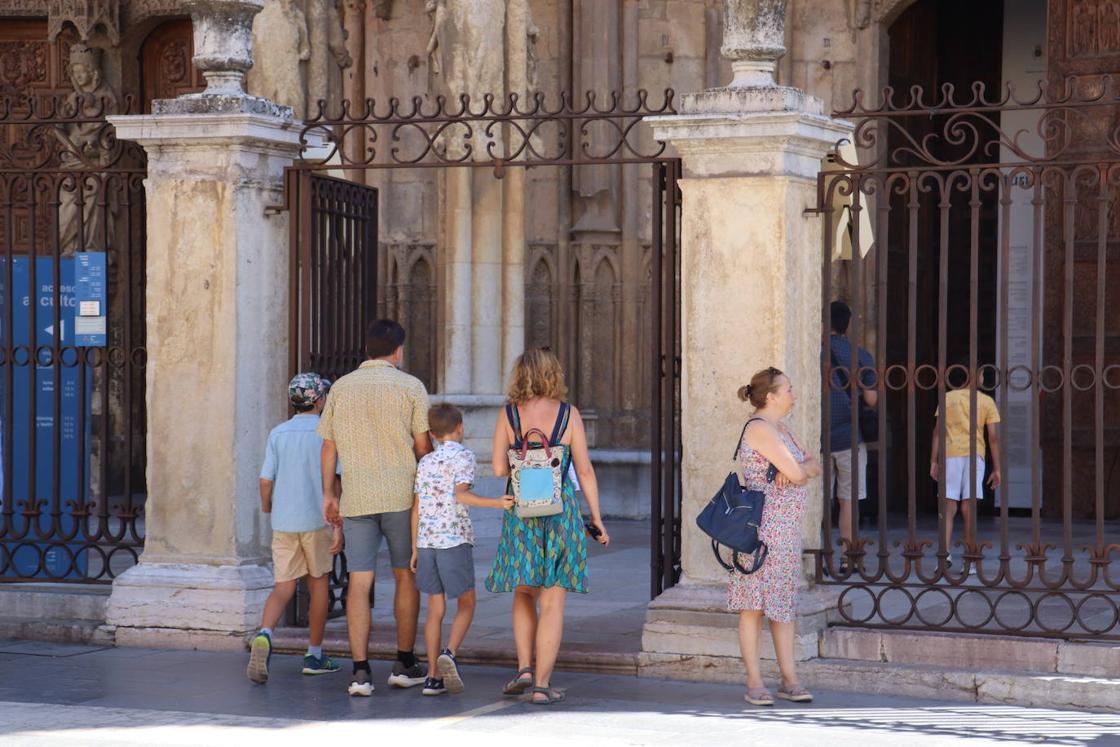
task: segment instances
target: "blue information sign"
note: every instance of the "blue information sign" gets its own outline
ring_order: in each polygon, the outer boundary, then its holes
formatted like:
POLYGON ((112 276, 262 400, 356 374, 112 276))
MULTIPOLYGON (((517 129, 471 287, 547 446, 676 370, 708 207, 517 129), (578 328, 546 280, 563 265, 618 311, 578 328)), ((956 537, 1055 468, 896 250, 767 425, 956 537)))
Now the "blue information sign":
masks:
POLYGON ((75 309, 74 324, 74 345, 85 347, 102 347, 106 345, 107 320, 106 257, 105 252, 78 252, 74 258, 74 273, 73 292, 75 309))
MULTIPOLYGON (((92 375, 88 370, 83 383, 82 368, 76 365, 79 353, 72 348, 61 355, 62 364, 56 369, 50 362, 56 334, 60 346, 74 346, 74 324, 77 308, 73 286, 75 259, 59 259, 60 311, 56 329, 54 281, 55 259, 35 258, 33 283, 30 258, 14 257, 12 264, 12 289, 6 289, 6 259, 0 257, 0 308, 12 310, 12 340, 0 342, 14 349, 11 368, 0 368, 0 386, 12 389, 12 411, 0 414, 12 420, 12 483, 9 487, 17 517, 33 496, 41 507, 38 532, 33 527, 24 540, 4 540, 18 576, 64 577, 84 577, 89 559, 79 552, 81 532, 75 532, 73 509, 89 500, 88 480, 90 451, 92 375), (76 535, 77 541, 64 546, 37 541, 38 535, 49 532, 56 482, 62 533, 76 535), (87 479, 79 485, 79 465, 85 462, 87 479), (41 550, 45 550, 45 568, 36 569, 41 550), (31 469, 31 446, 34 439, 35 463, 31 469), (56 386, 59 392, 59 407, 55 408, 56 386), (11 380, 3 380, 6 370, 11 372, 11 380), (54 471, 56 447, 58 471, 54 471), (68 555, 76 554, 73 564, 68 555)), ((7 331, 0 325, 0 337, 7 331)))

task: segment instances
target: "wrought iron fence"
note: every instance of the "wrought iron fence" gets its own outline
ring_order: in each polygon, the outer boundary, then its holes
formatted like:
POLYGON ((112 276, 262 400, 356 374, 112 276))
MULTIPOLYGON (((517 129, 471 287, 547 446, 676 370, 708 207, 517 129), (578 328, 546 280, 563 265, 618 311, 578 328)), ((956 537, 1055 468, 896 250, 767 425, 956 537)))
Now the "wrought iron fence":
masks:
POLYGON ((0 581, 110 582, 115 575, 136 563, 143 544, 144 466, 145 462, 143 277, 145 156, 137 145, 116 140, 104 115, 129 112, 131 100, 120 106, 110 97, 71 95, 0 96, 0 426, 3 485, 0 506, 0 581))
POLYGON ((300 133, 305 149, 297 168, 355 170, 491 165, 499 178, 508 166, 591 166, 599 164, 649 163, 666 157, 666 145, 653 139, 641 125, 643 117, 675 113, 675 92, 668 88, 656 103, 644 89, 625 99, 616 92, 601 98, 591 91, 578 98, 564 94, 552 97, 539 92, 527 97, 485 95, 480 101, 464 94, 455 99, 415 97, 406 103, 391 97, 382 106, 372 99, 359 102, 343 101, 336 111, 330 111, 323 101, 300 133))
POLYGON ((825 506, 817 579, 841 587, 840 612, 845 622, 856 625, 1065 637, 1120 638, 1120 525, 1120 429, 1120 356, 1118 242, 1120 238, 1120 90, 1108 76, 1089 82, 1069 80, 1021 94, 1010 87, 991 94, 981 83, 962 93, 947 85, 931 96, 918 87, 901 96, 887 88, 880 103, 869 107, 858 93, 850 108, 833 113, 856 123, 851 143, 839 143, 819 181, 819 211, 824 215, 822 351, 825 506), (880 438, 865 447, 844 445, 844 433, 871 402, 880 438), (844 295, 854 313, 846 344, 831 335, 830 301, 844 295), (835 501, 848 520, 836 531, 830 509, 835 495, 857 496, 869 482, 875 495, 868 501, 835 501), (860 347, 874 357, 862 361, 846 351, 860 347), (874 531, 860 527, 864 514, 874 514, 874 531), (957 510, 963 514, 951 536, 946 529, 957 510), (863 472, 861 450, 869 454, 872 467, 863 472))

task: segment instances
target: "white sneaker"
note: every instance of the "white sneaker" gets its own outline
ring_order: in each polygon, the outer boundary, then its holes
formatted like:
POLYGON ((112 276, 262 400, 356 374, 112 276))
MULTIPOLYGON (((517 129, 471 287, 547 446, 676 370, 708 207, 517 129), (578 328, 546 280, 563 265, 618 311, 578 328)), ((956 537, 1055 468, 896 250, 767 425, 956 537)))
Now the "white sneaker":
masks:
POLYGON ((348 690, 349 696, 356 696, 367 697, 371 696, 374 690, 374 686, 370 679, 369 673, 365 670, 359 670, 353 674, 348 690))
POLYGON ((411 668, 407 668, 399 661, 395 661, 391 674, 388 678, 388 684, 393 687, 398 688, 409 688, 425 684, 427 677, 424 669, 418 661, 411 668))

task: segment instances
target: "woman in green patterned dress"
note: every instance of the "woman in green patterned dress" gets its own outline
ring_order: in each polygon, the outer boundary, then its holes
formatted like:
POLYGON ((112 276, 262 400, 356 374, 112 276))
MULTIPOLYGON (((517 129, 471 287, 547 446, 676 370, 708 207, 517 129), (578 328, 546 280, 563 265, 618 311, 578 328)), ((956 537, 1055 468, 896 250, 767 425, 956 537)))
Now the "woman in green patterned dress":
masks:
POLYGON ((496 476, 509 476, 508 450, 522 446, 522 434, 537 429, 550 435, 550 445, 563 448, 563 512, 552 516, 521 519, 512 509, 506 512, 494 566, 485 583, 489 592, 513 592, 513 628, 519 671, 504 689, 506 695, 519 695, 531 689, 533 704, 550 704, 564 699, 563 692, 551 687, 550 680, 562 636, 564 603, 568 591, 586 593, 587 536, 569 467, 574 466, 599 543, 609 545, 609 537, 601 519, 596 476, 589 456, 585 429, 579 411, 564 401, 567 391, 560 362, 549 349, 528 349, 515 363, 507 404, 497 419, 493 441, 493 469, 496 476))

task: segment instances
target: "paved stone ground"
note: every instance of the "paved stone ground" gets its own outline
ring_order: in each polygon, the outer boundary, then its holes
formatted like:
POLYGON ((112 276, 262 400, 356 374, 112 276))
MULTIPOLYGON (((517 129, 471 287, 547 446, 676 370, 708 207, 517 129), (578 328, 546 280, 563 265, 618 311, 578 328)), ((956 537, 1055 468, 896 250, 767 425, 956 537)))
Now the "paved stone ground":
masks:
POLYGON ((350 699, 345 693, 347 672, 313 678, 298 675, 299 658, 275 655, 270 684, 256 687, 244 678, 244 655, 131 649, 0 641, 0 743, 7 745, 189 745, 386 744, 502 744, 524 739, 530 744, 610 744, 840 746, 1014 745, 1035 744, 1082 746, 1120 745, 1120 716, 820 692, 814 705, 787 704, 763 710, 742 703, 742 687, 644 680, 616 675, 558 674, 553 684, 567 689, 568 700, 550 707, 535 706, 498 694, 508 671, 479 667, 465 667, 466 693, 427 699, 417 691, 392 691, 382 684, 389 671, 388 662, 373 663, 377 692, 369 699, 350 699))
MULTIPOLYGON (((564 640, 565 647, 582 651, 636 655, 640 649, 641 633, 649 600, 649 523, 641 521, 610 521, 607 526, 612 540, 608 548, 589 542, 589 594, 569 594, 566 606, 564 640)), ((512 595, 488 593, 483 585, 495 555, 501 524, 499 511, 471 508, 476 534, 475 554, 477 602, 475 618, 467 642, 467 648, 513 649, 511 626, 512 595)), ((388 647, 395 641, 395 625, 392 614, 394 580, 391 573, 387 549, 383 548, 380 557, 375 591, 372 642, 388 647)), ((347 649, 345 617, 328 621, 328 644, 339 643, 342 649, 347 649)), ((446 618, 445 635, 453 612, 453 607, 446 618)), ((427 612, 422 609, 421 622, 427 612)))

